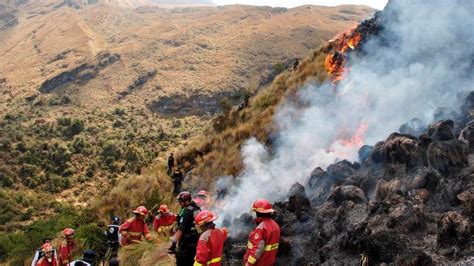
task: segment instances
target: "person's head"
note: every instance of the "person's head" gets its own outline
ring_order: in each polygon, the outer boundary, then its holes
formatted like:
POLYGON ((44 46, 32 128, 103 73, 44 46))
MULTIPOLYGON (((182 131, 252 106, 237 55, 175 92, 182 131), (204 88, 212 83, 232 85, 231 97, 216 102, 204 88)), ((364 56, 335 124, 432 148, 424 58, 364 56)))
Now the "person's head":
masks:
POLYGON ((51 244, 50 243, 46 243, 42 245, 42 252, 43 252, 45 257, 50 261, 53 255, 53 248, 51 244))
POLYGON ((53 239, 49 238, 43 238, 42 243, 44 244, 51 243, 51 240, 53 239))
POLYGON ((196 228, 198 231, 200 233, 208 229, 216 227, 214 226, 216 225, 212 222, 214 221, 219 217, 210 211, 206 210, 203 211, 199 212, 195 219, 196 228))
POLYGON ((207 199, 208 195, 207 191, 203 190, 202 190, 198 192, 197 197, 201 198, 202 199, 207 199))
POLYGON ((171 152, 169 156, 172 157, 175 155, 172 153, 171 152))
POLYGON ((189 206, 192 200, 191 195, 188 191, 182 191, 178 196, 178 202, 180 206, 184 208, 185 207, 189 206))
POLYGON ((253 203, 252 207, 252 211, 256 214, 255 220, 258 224, 259 223, 265 218, 273 216, 272 215, 275 211, 272 207, 271 203, 268 200, 264 199, 258 199, 253 203))
POLYGON ((133 212, 137 218, 144 219, 148 213, 148 212, 147 208, 143 206, 140 206, 136 208, 133 212))
POLYGON ((72 241, 74 237, 75 231, 74 229, 70 228, 65 228, 63 231, 63 235, 64 235, 67 241, 72 241))
POLYGON ((120 218, 115 216, 113 217, 112 218, 112 224, 115 225, 119 225, 120 223, 120 218))
POLYGON ((96 253, 92 250, 88 249, 83 251, 83 258, 82 260, 90 264, 94 263, 96 257, 96 253))
POLYGON ((162 214, 164 213, 168 213, 169 211, 169 209, 167 205, 162 204, 162 206, 161 204, 158 210, 158 212, 162 214))
POLYGON ((118 258, 111 258, 109 261, 109 266, 119 266, 119 262, 118 258))

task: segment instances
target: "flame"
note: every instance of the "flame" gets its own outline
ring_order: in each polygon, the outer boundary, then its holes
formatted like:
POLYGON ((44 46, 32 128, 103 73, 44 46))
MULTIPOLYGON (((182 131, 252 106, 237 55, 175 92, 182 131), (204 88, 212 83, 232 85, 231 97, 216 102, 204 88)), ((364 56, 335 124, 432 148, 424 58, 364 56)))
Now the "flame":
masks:
POLYGON ((360 147, 364 145, 364 136, 368 129, 368 125, 365 121, 361 121, 355 131, 348 127, 343 127, 339 133, 335 141, 331 144, 327 150, 327 152, 332 152, 336 154, 338 158, 350 158, 357 155, 357 151, 360 147))
POLYGON ((361 122, 353 135, 349 138, 343 138, 339 140, 342 146, 347 147, 353 147, 357 148, 361 147, 364 143, 364 139, 365 133, 366 133, 368 128, 368 124, 366 122, 362 121, 361 122))
POLYGON ((328 74, 330 75, 333 83, 340 81, 343 77, 344 72, 346 71, 345 67, 347 52, 355 49, 361 43, 362 37, 360 33, 355 31, 355 28, 349 31, 349 32, 341 34, 336 41, 337 48, 335 52, 327 56, 324 64, 328 74))

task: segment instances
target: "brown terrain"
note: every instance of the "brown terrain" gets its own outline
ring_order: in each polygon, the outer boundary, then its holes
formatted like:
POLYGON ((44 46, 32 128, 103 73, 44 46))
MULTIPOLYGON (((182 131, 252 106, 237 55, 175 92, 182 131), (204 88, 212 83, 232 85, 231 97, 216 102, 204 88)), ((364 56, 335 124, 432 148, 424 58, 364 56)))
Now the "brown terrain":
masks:
MULTIPOLYGON (((215 112, 215 100, 212 96, 220 97, 246 90, 253 91, 268 80, 274 70, 274 65, 285 62, 289 59, 302 57, 341 31, 372 14, 373 10, 367 7, 341 6, 335 8, 307 6, 292 9, 244 6, 206 7, 163 9, 155 6, 129 8, 131 1, 107 1, 86 5, 73 4, 69 6, 61 1, 45 0, 25 3, 16 8, 11 6, 6 10, 18 10, 4 13, 16 17, 17 22, 3 23, 4 30, 0 32, 0 76, 6 88, 2 92, 0 108, 5 110, 6 106, 15 106, 15 102, 33 94, 41 93, 67 94, 88 108, 136 105, 141 106, 145 105, 152 110, 167 114, 179 113, 180 109, 166 104, 186 102, 189 110, 181 114, 193 114, 194 106, 204 106, 206 110, 198 110, 197 113, 215 112)), ((148 5, 151 1, 132 1, 148 5)))

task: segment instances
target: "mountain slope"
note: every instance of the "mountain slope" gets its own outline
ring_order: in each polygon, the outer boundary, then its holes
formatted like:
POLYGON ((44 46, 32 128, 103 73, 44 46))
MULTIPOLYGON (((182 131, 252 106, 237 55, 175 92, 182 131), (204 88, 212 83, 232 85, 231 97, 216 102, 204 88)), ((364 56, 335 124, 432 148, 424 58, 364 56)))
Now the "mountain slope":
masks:
POLYGON ((0 55, 3 59, 0 65, 0 76, 9 89, 2 98, 1 108, 5 107, 5 102, 17 95, 24 97, 36 93, 44 82, 74 71, 83 64, 96 65, 102 51, 120 55, 120 60, 103 68, 93 76, 72 77, 69 82, 54 84, 48 92, 61 94, 65 93, 89 107, 109 107, 119 104, 141 106, 147 104, 155 112, 153 101, 160 103, 169 97, 173 100, 199 95, 212 102, 217 101, 205 97, 219 93, 228 95, 243 90, 253 90, 273 72, 273 65, 289 59, 303 56, 306 52, 319 46, 322 41, 332 38, 337 32, 370 14, 373 10, 358 6, 353 13, 346 12, 349 7, 302 7, 289 10, 264 7, 232 6, 215 8, 159 9, 144 7, 135 10, 97 3, 78 9, 61 6, 55 1, 39 1, 24 5, 21 12, 19 25, 0 33, 0 55), (141 78, 144 82, 135 88, 132 84, 141 78), (21 64, 29 67, 16 67, 21 64), (148 72, 154 73, 147 77, 148 72))

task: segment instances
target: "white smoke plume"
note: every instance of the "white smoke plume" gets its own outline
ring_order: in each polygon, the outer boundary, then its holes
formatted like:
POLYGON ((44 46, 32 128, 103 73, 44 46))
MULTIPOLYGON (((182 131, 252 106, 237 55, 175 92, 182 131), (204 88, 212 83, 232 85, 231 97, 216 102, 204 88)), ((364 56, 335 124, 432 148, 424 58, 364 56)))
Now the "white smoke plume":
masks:
POLYGON ((237 178, 237 183, 226 199, 221 216, 233 219, 249 211, 254 200, 258 198, 266 198, 272 201, 285 200, 288 189, 296 182, 306 183, 312 170, 319 166, 325 168, 336 161, 344 159, 357 160, 357 151, 363 143, 372 145, 376 142, 384 139, 391 133, 397 131, 402 124, 415 117, 431 123, 437 106, 455 106, 457 92, 473 89, 473 50, 474 46, 473 1, 455 1, 433 0, 427 1, 397 0, 389 3, 382 17, 384 28, 380 36, 367 40, 362 48, 365 55, 350 59, 352 66, 338 86, 338 93, 334 94, 331 83, 320 86, 309 85, 301 89, 299 98, 310 105, 302 111, 288 103, 280 108, 274 119, 279 132, 271 155, 262 144, 253 139, 248 140, 242 151, 245 168, 237 178), (349 143, 340 135, 349 132, 349 137, 361 137, 349 143))

